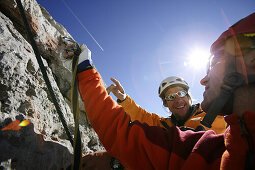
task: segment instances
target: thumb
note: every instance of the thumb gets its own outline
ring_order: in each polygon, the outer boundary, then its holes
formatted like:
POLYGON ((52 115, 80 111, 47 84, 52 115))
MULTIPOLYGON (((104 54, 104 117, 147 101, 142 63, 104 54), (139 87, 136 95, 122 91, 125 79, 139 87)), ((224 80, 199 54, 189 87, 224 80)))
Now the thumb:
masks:
POLYGON ((106 88, 107 93, 110 94, 110 92, 112 92, 115 86, 112 84, 106 88))

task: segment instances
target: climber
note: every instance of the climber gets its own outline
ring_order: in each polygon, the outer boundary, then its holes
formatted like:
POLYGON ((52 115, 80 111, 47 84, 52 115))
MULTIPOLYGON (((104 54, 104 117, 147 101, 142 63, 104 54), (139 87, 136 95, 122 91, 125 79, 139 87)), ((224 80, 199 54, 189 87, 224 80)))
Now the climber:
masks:
POLYGON ((122 162, 124 166, 130 169, 254 169, 254 153, 255 129, 254 125, 255 117, 255 102, 254 104, 255 93, 255 13, 254 13, 234 24, 213 43, 211 49, 213 56, 206 76, 201 80, 201 84, 205 86, 204 99, 201 104, 203 110, 207 113, 203 121, 204 124, 210 127, 211 122, 217 114, 226 115, 225 119, 229 126, 224 134, 215 134, 213 130, 194 132, 190 130, 186 131, 181 131, 177 126, 172 126, 167 130, 157 126, 150 126, 145 123, 137 121, 130 122, 130 117, 126 115, 123 107, 117 105, 107 93, 100 81, 100 75, 91 65, 89 49, 84 49, 80 56, 78 70, 79 91, 83 100, 87 115, 100 140, 108 152, 122 162))

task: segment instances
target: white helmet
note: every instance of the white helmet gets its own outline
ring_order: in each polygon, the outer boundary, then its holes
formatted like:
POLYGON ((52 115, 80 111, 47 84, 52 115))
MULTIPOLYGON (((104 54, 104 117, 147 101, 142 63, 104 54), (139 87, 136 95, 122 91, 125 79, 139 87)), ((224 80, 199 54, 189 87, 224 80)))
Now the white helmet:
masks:
POLYGON ((165 96, 163 96, 167 88, 168 90, 168 87, 173 86, 178 86, 182 87, 186 90, 188 91, 189 89, 189 87, 186 81, 183 79, 179 77, 171 76, 172 77, 168 77, 161 82, 159 88, 158 92, 159 96, 159 97, 163 98, 165 96))

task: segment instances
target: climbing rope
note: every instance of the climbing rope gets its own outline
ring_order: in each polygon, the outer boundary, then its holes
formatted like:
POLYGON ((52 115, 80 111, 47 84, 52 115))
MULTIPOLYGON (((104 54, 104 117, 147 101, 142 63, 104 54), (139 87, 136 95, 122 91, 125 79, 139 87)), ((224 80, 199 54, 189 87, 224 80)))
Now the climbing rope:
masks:
MULTIPOLYGON (((50 82, 44 65, 33 35, 26 17, 24 9, 20 0, 16 0, 20 13, 23 19, 24 24, 28 33, 30 41, 40 68, 47 87, 58 114, 63 125, 69 140, 74 148, 74 152, 72 168, 73 170, 77 170, 80 169, 81 151, 81 141, 79 129, 79 111, 78 94, 77 81, 76 74, 78 62, 78 57, 81 51, 79 47, 79 45, 76 51, 75 49, 73 60, 72 70, 73 72, 72 89, 72 110, 74 115, 75 123, 75 127, 74 142, 72 136, 68 128, 62 112, 58 103, 54 92, 50 82)), ((69 169, 70 165, 68 168, 69 169)))
POLYGON ((81 52, 81 50, 78 44, 72 39, 68 37, 63 37, 62 40, 67 46, 69 43, 69 42, 73 44, 75 46, 72 46, 68 49, 66 49, 66 53, 70 52, 70 51, 74 53, 74 56, 72 56, 72 70, 73 74, 71 92, 71 98, 72 112, 74 116, 75 124, 74 143, 74 153, 73 160, 72 169, 80 169, 81 149, 81 141, 79 127, 79 106, 78 93, 77 78, 76 73, 77 75, 77 69, 79 58, 79 56, 81 52))

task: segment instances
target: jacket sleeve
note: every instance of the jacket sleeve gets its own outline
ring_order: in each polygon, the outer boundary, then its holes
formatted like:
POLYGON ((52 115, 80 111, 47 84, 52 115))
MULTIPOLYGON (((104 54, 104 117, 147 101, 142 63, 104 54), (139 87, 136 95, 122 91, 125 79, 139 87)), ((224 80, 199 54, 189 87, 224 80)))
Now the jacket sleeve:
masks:
POLYGON ((126 113, 130 116, 132 122, 133 121, 137 120, 143 123, 146 123, 151 126, 162 126, 160 122, 160 120, 162 120, 163 119, 156 114, 147 112, 146 110, 142 108, 134 102, 134 100, 127 95, 126 99, 124 101, 120 102, 118 102, 124 109, 126 113))
MULTIPOLYGON (((107 93, 100 81, 100 75, 93 69, 90 70, 84 71, 78 74, 79 89, 89 121, 98 135, 103 145, 110 154, 122 162, 125 167, 132 169, 168 169, 168 165, 170 157, 171 147, 169 140, 169 138, 176 139, 178 138, 173 136, 174 132, 169 136, 161 127, 149 126, 146 124, 142 124, 137 121, 131 123, 130 118, 124 111, 124 109, 113 100, 107 93), (137 164, 137 159, 141 163, 137 164)), ((176 128, 173 128, 167 132, 173 130, 175 132, 176 128)))

